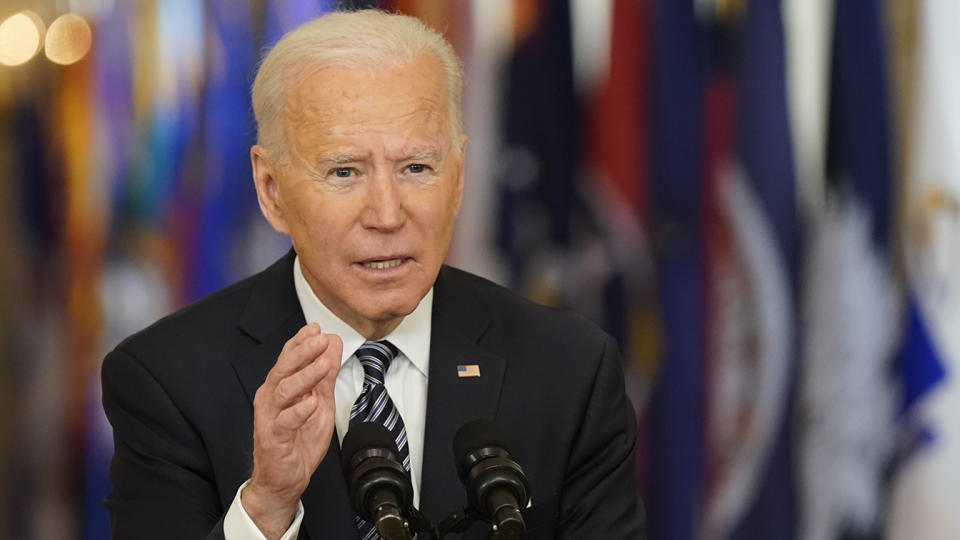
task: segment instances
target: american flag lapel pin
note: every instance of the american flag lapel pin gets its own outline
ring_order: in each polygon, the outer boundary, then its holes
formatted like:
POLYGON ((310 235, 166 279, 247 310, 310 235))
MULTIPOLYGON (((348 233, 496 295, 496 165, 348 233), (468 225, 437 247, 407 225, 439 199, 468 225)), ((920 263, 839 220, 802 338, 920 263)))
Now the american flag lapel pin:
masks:
POLYGON ((480 377, 480 370, 478 364, 470 364, 466 365, 457 365, 457 373, 459 378, 480 377))

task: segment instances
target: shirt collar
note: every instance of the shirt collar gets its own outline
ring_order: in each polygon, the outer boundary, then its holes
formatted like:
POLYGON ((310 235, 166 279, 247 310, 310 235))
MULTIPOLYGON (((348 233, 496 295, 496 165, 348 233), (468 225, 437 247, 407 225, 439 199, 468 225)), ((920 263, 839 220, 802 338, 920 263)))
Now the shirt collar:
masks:
MULTIPOLYGON (((433 287, 421 300, 415 310, 404 318, 398 326, 384 338, 394 344, 424 376, 428 375, 430 338, 431 332, 433 287)), ((297 256, 293 268, 296 293, 307 324, 317 322, 324 333, 338 334, 344 344, 341 365, 345 364, 366 340, 363 336, 328 309, 317 297, 303 275, 300 265, 299 255, 297 256)))

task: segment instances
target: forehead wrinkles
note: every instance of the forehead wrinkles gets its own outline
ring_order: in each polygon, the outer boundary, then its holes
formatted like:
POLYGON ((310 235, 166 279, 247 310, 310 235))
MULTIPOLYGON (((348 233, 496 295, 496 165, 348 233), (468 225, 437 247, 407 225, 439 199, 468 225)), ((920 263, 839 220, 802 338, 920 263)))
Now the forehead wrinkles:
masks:
POLYGON ((315 145, 317 137, 352 134, 399 128, 410 131, 420 128, 430 132, 437 130, 450 137, 449 128, 444 124, 450 122, 446 89, 447 82, 439 62, 430 55, 424 55, 393 66, 371 67, 324 66, 303 69, 291 77, 281 113, 285 139, 295 145, 304 142, 315 145))
MULTIPOLYGON (((283 112, 286 139, 294 152, 304 157, 327 145, 383 144, 385 151, 392 154, 405 152, 411 148, 422 149, 425 144, 444 151, 449 145, 450 139, 445 103, 442 95, 418 93, 409 89, 399 89, 407 95, 379 96, 377 92, 356 91, 350 88, 337 88, 332 92, 307 91, 304 86, 288 100, 283 112), (361 137, 348 141, 337 139, 361 137)), ((377 80, 375 84, 384 84, 383 80, 377 80)))

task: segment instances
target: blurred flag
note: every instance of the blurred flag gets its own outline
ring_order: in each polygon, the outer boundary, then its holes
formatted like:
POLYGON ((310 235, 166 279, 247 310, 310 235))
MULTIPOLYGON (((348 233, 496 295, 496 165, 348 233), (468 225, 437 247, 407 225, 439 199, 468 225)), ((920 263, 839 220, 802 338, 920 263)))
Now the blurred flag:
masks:
POLYGON ((703 461, 701 415, 704 406, 701 391, 704 348, 703 285, 705 272, 702 247, 703 155, 702 141, 704 117, 703 101, 708 65, 705 36, 695 20, 693 2, 657 0, 652 3, 653 52, 652 67, 652 123, 651 154, 650 219, 662 334, 662 344, 657 376, 645 414, 647 432, 645 483, 642 488, 647 507, 649 539, 654 540, 687 540, 696 538, 703 461))
POLYGON ((495 235, 491 234, 497 227, 496 201, 499 193, 497 161, 488 157, 502 153, 502 117, 494 111, 501 111, 503 97, 500 92, 503 66, 512 51, 513 39, 513 0, 489 0, 484 2, 469 2, 467 11, 460 16, 469 20, 467 35, 461 56, 464 62, 466 84, 463 99, 464 129, 468 137, 466 152, 464 196, 448 258, 450 263, 498 282, 505 283, 505 269, 497 248, 495 235))
MULTIPOLYGON (((882 4, 871 0, 846 0, 835 3, 823 18, 833 21, 831 62, 818 77, 829 82, 829 107, 818 108, 827 128, 826 162, 816 163, 821 169, 807 173, 828 179, 815 193, 822 199, 807 205, 809 239, 803 284, 802 368, 799 393, 799 474, 801 497, 800 537, 804 540, 870 538, 878 532, 883 476, 891 452, 895 394, 891 369, 899 338, 899 296, 891 278, 889 266, 889 234, 891 179, 889 107, 883 33, 885 21, 882 4)), ((814 162, 823 150, 806 148, 816 156, 804 156, 800 161, 814 162)))
POLYGON ((793 489, 790 453, 790 403, 794 357, 794 295, 798 236, 791 141, 787 120, 784 54, 779 1, 757 0, 749 2, 660 2, 656 4, 654 169, 653 210, 665 352, 648 414, 648 495, 651 539, 791 538, 793 529, 793 489))
POLYGON ((507 77, 503 97, 503 166, 496 173, 500 189, 498 246, 508 262, 510 286, 548 304, 559 304, 555 294, 562 277, 555 272, 572 265, 559 264, 571 245, 571 232, 577 209, 576 176, 580 166, 579 139, 579 105, 575 94, 569 0, 517 2, 514 17, 515 48, 505 67, 507 77))
MULTIPOLYGON (((611 153, 627 165, 618 170, 624 189, 631 185, 629 197, 617 190, 609 173, 611 162, 594 156, 594 168, 586 167, 588 136, 597 134, 594 130, 585 131, 583 91, 606 83, 608 70, 583 67, 591 62, 576 62, 580 54, 610 66, 611 12, 596 18, 590 27, 599 33, 579 32, 571 19, 573 7, 569 1, 515 2, 512 14, 515 48, 506 60, 501 98, 501 161, 494 173, 499 192, 496 244, 505 263, 506 281, 512 288, 542 303, 576 309, 611 332, 622 344, 626 344, 625 270, 641 256, 636 248, 639 226, 639 170, 633 170, 634 141, 625 140, 611 153), (599 55, 585 52, 589 43, 603 43, 599 55)), ((620 109, 626 134, 635 134, 636 110, 620 109)), ((643 264, 637 263, 631 266, 642 273, 643 264)))
MULTIPOLYGON (((262 41, 264 49, 271 47, 286 33, 306 22, 315 18, 337 7, 337 0, 271 0, 266 3, 266 26, 263 33, 262 41)), ((259 62, 259 57, 254 59, 259 62)))
POLYGON ((241 260, 240 251, 247 242, 244 234, 257 210, 248 153, 256 137, 249 96, 249 88, 257 49, 253 39, 250 1, 214 0, 206 3, 206 18, 202 33, 205 53, 203 96, 203 124, 199 145, 201 152, 197 159, 201 173, 196 175, 195 184, 184 186, 178 208, 191 209, 190 214, 181 215, 184 225, 178 238, 187 249, 182 257, 187 269, 187 300, 193 300, 241 277, 237 264, 241 260))
MULTIPOLYGON (((784 41, 779 0, 755 0, 744 3, 716 2, 713 12, 713 71, 706 94, 706 164, 708 188, 705 216, 706 284, 705 416, 704 421, 705 487, 699 537, 706 539, 792 538, 794 523, 793 475, 791 457, 792 426, 790 408, 795 360, 795 290, 798 254, 798 229, 792 147, 787 114, 784 41)), ((701 21, 710 21, 702 10, 701 21)))
MULTIPOLYGON (((63 297, 47 299, 53 306, 63 306, 63 332, 65 348, 59 355, 47 359, 55 370, 48 373, 56 378, 44 381, 57 397, 51 402, 63 407, 63 413, 52 416, 53 423, 51 433, 65 438, 48 458, 41 473, 45 477, 41 483, 62 483, 69 487, 56 494, 52 489, 46 495, 52 499, 62 497, 69 505, 63 515, 73 520, 87 522, 89 517, 74 505, 76 491, 88 486, 82 474, 85 465, 82 453, 94 420, 86 417, 87 384, 99 364, 99 332, 102 316, 97 299, 98 274, 106 247, 109 223, 109 179, 103 172, 109 167, 97 159, 103 155, 95 143, 99 120, 95 106, 98 91, 93 70, 94 58, 89 53, 78 62, 64 68, 55 87, 53 130, 59 135, 53 143, 61 153, 64 165, 63 173, 64 215, 62 243, 54 253, 61 263, 54 263, 63 297)), ((75 531, 67 522, 52 526, 41 517, 37 534, 71 534, 75 531)), ((30 448, 35 452, 42 452, 40 448, 30 448)))
POLYGON ((650 175, 652 37, 650 1, 610 0, 606 2, 579 0, 572 3, 575 85, 583 106, 583 131, 580 138, 584 156, 580 190, 595 217, 601 240, 592 252, 587 252, 581 258, 592 259, 597 270, 582 276, 602 283, 602 297, 586 298, 597 294, 594 288, 585 288, 574 305, 582 311, 591 303, 600 304, 588 312, 619 340, 624 363, 627 390, 637 413, 639 439, 637 457, 638 487, 644 483, 646 449, 644 415, 657 358, 659 325, 653 269, 648 237, 648 204, 650 175))
POLYGON ((833 29, 834 0, 782 0, 784 31, 788 101, 797 183, 798 206, 802 218, 816 219, 807 215, 821 211, 824 203, 825 161, 827 134, 827 120, 833 29))
MULTIPOLYGON (((105 184, 98 197, 107 226, 122 229, 130 223, 122 213, 125 208, 122 199, 131 168, 135 145, 131 53, 130 27, 134 10, 127 4, 119 4, 102 16, 94 27, 91 69, 93 78, 94 94, 89 106, 94 113, 94 128, 91 133, 96 170, 91 174, 105 184)), ((109 537, 109 520, 103 501, 111 489, 108 477, 109 461, 112 455, 112 432, 100 404, 99 369, 93 369, 85 375, 85 382, 74 383, 86 394, 82 410, 86 424, 81 450, 82 460, 82 523, 81 538, 90 540, 109 537)), ((103 315, 98 321, 97 349, 92 353, 97 367, 105 345, 103 325, 109 324, 112 312, 97 299, 96 305, 103 315)), ((104 281, 101 265, 110 265, 107 253, 104 258, 97 261, 97 294, 103 293, 104 281)))
POLYGON ((909 293, 908 320, 902 364, 904 407, 902 418, 903 461, 894 474, 886 534, 893 540, 919 538, 934 540, 960 538, 960 515, 957 511, 957 481, 960 477, 960 363, 960 245, 960 102, 960 66, 956 59, 960 38, 956 25, 960 18, 960 4, 952 0, 925 0, 918 3, 917 83, 906 177, 906 229, 904 239, 909 293))
MULTIPOLYGON (((641 408, 647 397, 647 385, 656 352, 656 310, 651 257, 647 240, 651 123, 651 56, 650 9, 648 3, 634 0, 611 0, 607 9, 599 9, 603 2, 580 1, 575 3, 574 46, 576 86, 583 104, 583 131, 581 137, 584 155, 581 191, 595 218, 603 242, 607 267, 598 277, 604 284, 604 311, 599 314, 606 330, 619 339, 624 358, 633 369, 628 371, 628 389, 636 407, 641 408)), ((586 305, 585 298, 577 304, 586 305)))
POLYGON ((199 99, 203 76, 204 11, 202 3, 181 2, 174 0, 137 3, 135 23, 132 33, 136 31, 133 81, 135 116, 141 139, 134 172, 129 181, 121 217, 127 224, 140 226, 159 233, 165 233, 168 227, 169 212, 177 206, 176 196, 189 176, 191 149, 196 145, 201 116, 199 99))

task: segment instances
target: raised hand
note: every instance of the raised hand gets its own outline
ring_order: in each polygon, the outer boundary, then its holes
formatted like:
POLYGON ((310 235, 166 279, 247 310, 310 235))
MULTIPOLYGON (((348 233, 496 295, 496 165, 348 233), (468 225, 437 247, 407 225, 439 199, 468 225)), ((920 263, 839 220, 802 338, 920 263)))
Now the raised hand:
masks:
POLYGON ((316 323, 305 326, 284 345, 276 363, 254 397, 254 464, 250 483, 244 488, 241 499, 245 511, 268 539, 279 538, 291 524, 299 500, 313 473, 327 452, 335 426, 334 386, 341 362, 342 342, 338 335, 322 333, 316 323))

